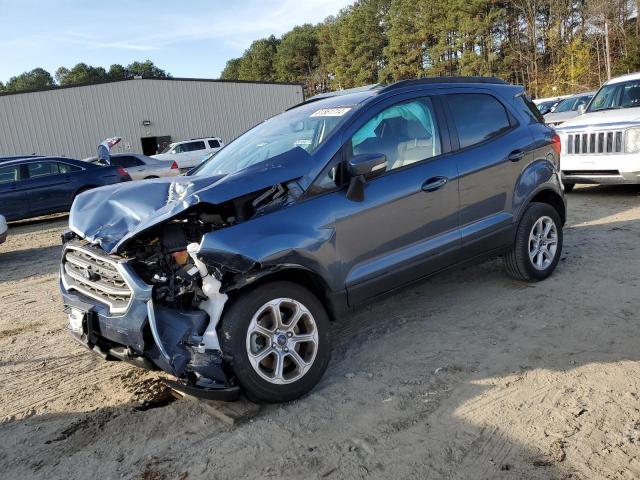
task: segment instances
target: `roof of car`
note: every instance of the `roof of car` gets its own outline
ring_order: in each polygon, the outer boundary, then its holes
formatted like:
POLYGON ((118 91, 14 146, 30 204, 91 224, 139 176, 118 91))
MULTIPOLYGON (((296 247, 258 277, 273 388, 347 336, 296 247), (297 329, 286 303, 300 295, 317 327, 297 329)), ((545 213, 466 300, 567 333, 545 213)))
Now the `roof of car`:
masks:
POLYGON ((39 157, 28 157, 11 160, 5 161, 7 162, 2 162, 2 165, 5 166, 14 164, 31 163, 42 161, 67 161, 71 163, 76 163, 74 162, 84 163, 76 159, 60 156, 41 156, 39 157))
POLYGON ((605 81, 605 85, 609 85, 628 81, 633 80, 639 80, 640 78, 640 72, 636 72, 624 75, 611 79, 606 82, 605 81))
POLYGON ((319 94, 308 99, 292 108, 322 100, 323 106, 330 107, 335 106, 358 105, 373 97, 390 92, 403 89, 408 89, 422 87, 439 87, 452 85, 461 86, 493 85, 498 87, 521 88, 494 77, 485 77, 470 76, 466 77, 429 77, 414 79, 404 80, 388 84, 373 84, 360 87, 319 94))

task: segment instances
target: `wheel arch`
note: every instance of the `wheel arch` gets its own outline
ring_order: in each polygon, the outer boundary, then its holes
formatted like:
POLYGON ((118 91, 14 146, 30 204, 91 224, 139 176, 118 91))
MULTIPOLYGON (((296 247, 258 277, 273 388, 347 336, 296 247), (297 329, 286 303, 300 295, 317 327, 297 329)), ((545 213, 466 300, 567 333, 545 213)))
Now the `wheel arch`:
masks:
POLYGON ((531 197, 527 203, 527 205, 533 202, 544 203, 551 205, 558 213, 561 219, 563 226, 566 221, 566 206, 562 196, 550 188, 546 188, 537 192, 531 197))
POLYGON ((298 284, 306 288, 318 298, 325 308, 331 321, 335 320, 339 314, 345 307, 341 306, 332 293, 327 283, 322 276, 306 267, 298 265, 287 265, 264 271, 256 275, 238 281, 225 292, 229 295, 229 300, 233 301, 241 295, 263 284, 279 281, 287 281, 298 284))

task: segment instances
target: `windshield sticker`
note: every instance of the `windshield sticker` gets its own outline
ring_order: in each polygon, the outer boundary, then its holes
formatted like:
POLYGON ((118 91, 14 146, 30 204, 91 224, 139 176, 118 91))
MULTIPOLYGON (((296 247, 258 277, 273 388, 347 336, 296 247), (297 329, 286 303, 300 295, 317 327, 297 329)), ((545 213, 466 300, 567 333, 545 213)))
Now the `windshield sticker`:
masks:
POLYGON ((327 108, 318 110, 309 116, 311 117, 338 117, 342 116, 352 109, 349 107, 339 107, 337 108, 327 108))

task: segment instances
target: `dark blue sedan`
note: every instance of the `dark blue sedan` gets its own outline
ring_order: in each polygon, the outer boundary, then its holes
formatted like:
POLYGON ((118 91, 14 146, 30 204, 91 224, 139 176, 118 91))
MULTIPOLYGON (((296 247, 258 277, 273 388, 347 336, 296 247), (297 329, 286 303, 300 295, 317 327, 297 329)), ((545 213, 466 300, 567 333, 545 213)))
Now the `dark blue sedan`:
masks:
POLYGON ((3 161, 0 165, 0 213, 9 221, 68 211, 77 195, 89 189, 131 180, 128 174, 121 167, 103 167, 68 158, 58 157, 37 157, 3 161))

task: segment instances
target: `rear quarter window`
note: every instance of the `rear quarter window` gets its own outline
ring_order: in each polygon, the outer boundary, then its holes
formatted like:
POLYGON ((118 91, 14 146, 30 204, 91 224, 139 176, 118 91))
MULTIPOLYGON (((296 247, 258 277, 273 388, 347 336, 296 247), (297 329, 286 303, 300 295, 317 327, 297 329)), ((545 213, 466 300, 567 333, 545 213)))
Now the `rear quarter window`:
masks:
POLYGON ((519 103, 527 116, 531 119, 533 123, 544 123, 544 117, 540 112, 538 108, 529 97, 528 97, 523 93, 518 95, 516 99, 516 103, 519 103))
POLYGON ((509 117, 503 105, 494 97, 488 94, 466 94, 447 94, 447 101, 457 130, 460 148, 465 148, 483 142, 501 134, 511 128, 509 117))

